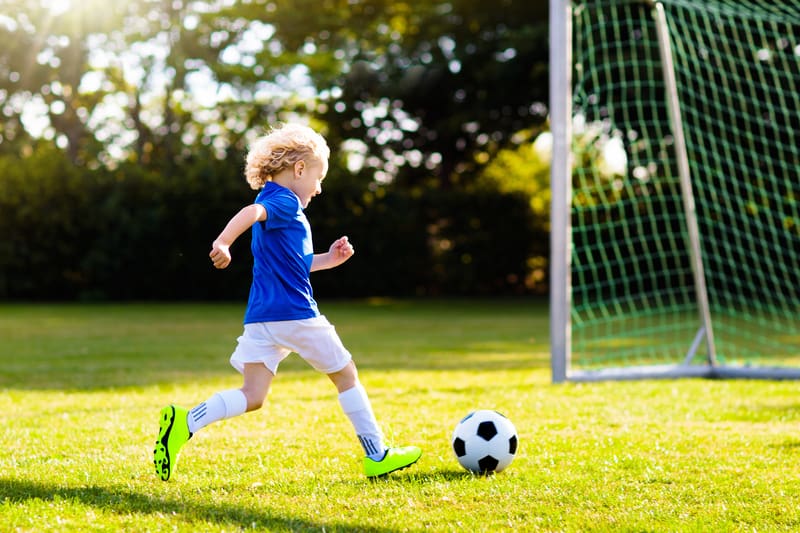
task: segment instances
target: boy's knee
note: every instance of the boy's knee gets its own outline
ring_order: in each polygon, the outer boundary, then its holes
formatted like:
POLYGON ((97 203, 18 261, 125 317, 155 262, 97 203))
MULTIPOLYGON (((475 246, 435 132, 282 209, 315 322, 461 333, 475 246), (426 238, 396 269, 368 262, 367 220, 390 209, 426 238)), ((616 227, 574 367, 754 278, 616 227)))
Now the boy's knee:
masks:
POLYGON ((245 396, 247 403, 247 412, 253 411, 259 409, 263 406, 265 399, 266 395, 261 393, 260 391, 258 392, 249 391, 245 389, 243 392, 245 396))
POLYGON ((333 373, 327 375, 337 388, 340 393, 351 388, 358 384, 358 375, 357 370, 353 361, 350 361, 350 363, 340 371, 333 373))
POLYGON ((263 400, 258 400, 252 401, 248 400, 247 409, 248 412, 254 411, 260 409, 263 405, 263 400))

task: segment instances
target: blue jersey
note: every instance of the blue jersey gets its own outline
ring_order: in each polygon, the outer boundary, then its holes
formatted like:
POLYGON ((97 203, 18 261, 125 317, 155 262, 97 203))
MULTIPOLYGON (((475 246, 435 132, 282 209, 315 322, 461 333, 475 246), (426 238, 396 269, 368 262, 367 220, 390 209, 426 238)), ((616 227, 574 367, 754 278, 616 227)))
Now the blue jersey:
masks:
POLYGON ((314 253, 310 226, 298 197, 290 190, 269 180, 254 201, 266 209, 267 219, 252 226, 252 253, 254 258, 253 277, 244 323, 295 320, 319 316, 310 281, 310 271, 314 253))

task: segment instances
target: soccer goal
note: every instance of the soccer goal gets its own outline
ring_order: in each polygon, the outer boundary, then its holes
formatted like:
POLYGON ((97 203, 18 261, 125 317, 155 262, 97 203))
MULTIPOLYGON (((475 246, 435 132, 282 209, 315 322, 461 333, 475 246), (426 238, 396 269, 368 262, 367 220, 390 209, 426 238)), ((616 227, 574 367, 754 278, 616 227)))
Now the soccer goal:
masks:
POLYGON ((550 0, 552 173, 551 340, 553 381, 683 377, 800 378, 800 3, 786 0, 550 0))

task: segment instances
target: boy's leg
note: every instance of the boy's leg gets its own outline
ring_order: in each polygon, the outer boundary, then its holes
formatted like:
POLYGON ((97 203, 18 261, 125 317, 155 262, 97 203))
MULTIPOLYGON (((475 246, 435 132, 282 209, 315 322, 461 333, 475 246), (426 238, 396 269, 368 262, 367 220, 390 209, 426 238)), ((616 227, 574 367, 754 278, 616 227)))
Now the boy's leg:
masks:
POLYGON ((358 383, 354 386, 338 394, 338 399, 343 411, 349 418, 366 455, 376 460, 382 458, 386 450, 383 441, 383 436, 372 409, 368 396, 362 385, 358 383))
POLYGON ((233 389, 216 393, 208 399, 191 409, 188 414, 188 425, 189 431, 193 434, 204 427, 212 423, 220 420, 237 416, 246 412, 247 402, 247 398, 241 389, 233 389))
POLYGON ((280 323, 269 323, 268 327, 271 337, 277 345, 286 347, 296 352, 317 370, 326 374, 337 387, 340 405, 350 420, 365 452, 364 467, 368 477, 383 475, 395 470, 409 466, 418 460, 422 451, 417 447, 399 448, 388 448, 384 445, 382 432, 375 418, 367 393, 359 382, 356 367, 349 352, 343 345, 334 328, 323 315, 314 318, 280 323))
POLYGON ((384 445, 382 432, 374 415, 367 393, 359 381, 354 363, 352 361, 342 371, 328 375, 339 391, 339 401, 343 410, 350 420, 365 452, 365 456, 363 461, 366 477, 373 477, 385 475, 391 472, 405 468, 416 462, 420 458, 422 451, 417 447, 413 446, 398 448, 388 448, 384 445))
POLYGON ((272 382, 274 375, 262 363, 245 363, 243 371, 244 384, 241 389, 228 390, 217 393, 207 400, 191 409, 189 413, 188 425, 191 433, 219 420, 235 417, 246 412, 255 410, 261 407, 272 382))
POLYGON ((170 405, 162 409, 159 434, 154 451, 154 462, 157 474, 166 482, 174 472, 180 450, 196 431, 216 421, 237 416, 245 412, 257 409, 261 406, 271 384, 273 374, 262 364, 244 364, 244 384, 242 388, 223 391, 215 394, 207 400, 188 411, 180 407, 170 405))

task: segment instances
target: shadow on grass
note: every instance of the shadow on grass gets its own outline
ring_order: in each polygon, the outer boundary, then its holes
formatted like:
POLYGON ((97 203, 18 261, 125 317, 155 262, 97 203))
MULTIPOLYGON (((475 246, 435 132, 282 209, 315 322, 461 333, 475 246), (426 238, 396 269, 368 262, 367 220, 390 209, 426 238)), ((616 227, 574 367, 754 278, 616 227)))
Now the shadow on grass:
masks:
POLYGON ((782 450, 789 450, 793 451, 800 450, 800 440, 796 439, 787 439, 782 442, 767 445, 768 448, 782 450))
POLYGON ((491 475, 488 476, 475 474, 464 470, 454 470, 446 470, 433 473, 424 473, 406 472, 394 473, 392 479, 395 481, 402 481, 412 483, 416 485, 423 484, 433 484, 443 482, 449 483, 456 481, 461 481, 473 479, 485 479, 491 477, 491 475))
POLYGON ((35 500, 47 501, 62 500, 72 501, 101 510, 122 515, 147 514, 163 514, 171 517, 178 516, 167 520, 181 520, 189 524, 200 521, 232 526, 237 529, 283 530, 298 531, 356 531, 393 532, 397 530, 387 528, 363 527, 350 525, 343 522, 317 522, 281 514, 277 511, 267 509, 255 510, 228 504, 205 504, 185 501, 175 498, 162 498, 141 494, 117 487, 101 487, 92 485, 83 487, 68 487, 36 483, 14 479, 0 478, 0 498, 12 504, 35 500))

